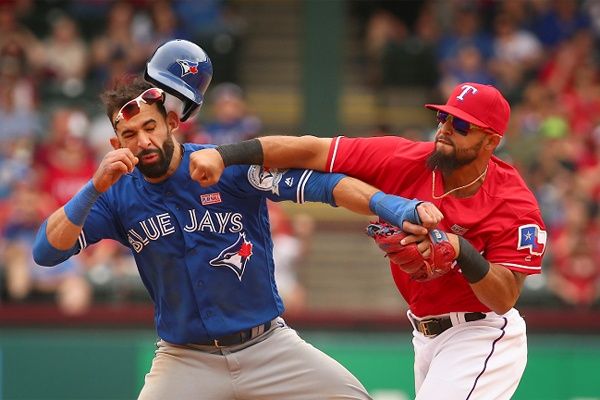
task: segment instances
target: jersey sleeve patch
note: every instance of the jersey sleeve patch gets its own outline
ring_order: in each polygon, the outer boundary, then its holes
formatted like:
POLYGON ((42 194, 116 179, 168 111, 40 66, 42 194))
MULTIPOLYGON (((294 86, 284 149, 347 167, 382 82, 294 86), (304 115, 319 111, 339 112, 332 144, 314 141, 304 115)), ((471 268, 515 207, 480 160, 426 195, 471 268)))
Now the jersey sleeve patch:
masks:
POLYGON ((539 256, 543 254, 547 243, 547 232, 543 230, 536 224, 528 224, 526 225, 521 225, 518 229, 518 243, 517 250, 528 249, 531 255, 539 256))
POLYGON ((287 170, 282 170, 256 165, 252 165, 248 170, 247 176, 250 184, 255 188, 262 191, 269 191, 276 195, 279 195, 279 184, 287 170))

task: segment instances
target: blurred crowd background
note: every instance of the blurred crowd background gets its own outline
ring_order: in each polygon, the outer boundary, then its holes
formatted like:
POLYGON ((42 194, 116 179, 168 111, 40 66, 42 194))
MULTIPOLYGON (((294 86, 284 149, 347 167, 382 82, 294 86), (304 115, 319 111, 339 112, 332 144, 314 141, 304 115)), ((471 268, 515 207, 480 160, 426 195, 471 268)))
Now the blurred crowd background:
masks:
MULTIPOLYGON (((53 269, 36 266, 31 257, 31 245, 38 226, 50 212, 67 201, 92 175, 109 146, 109 137, 114 134, 97 95, 124 73, 140 73, 155 48, 169 38, 193 40, 206 50, 216 71, 201 113, 180 128, 180 140, 220 144, 272 133, 299 134, 302 128, 302 82, 303 10, 309 2, 264 0, 132 1, 0 0, 0 305, 54 303, 66 314, 81 314, 97 303, 120 305, 149 302, 128 250, 113 242, 105 241, 53 269)), ((511 124, 497 155, 517 166, 540 203, 550 237, 542 275, 528 278, 521 302, 534 307, 590 309, 600 304, 600 0, 547 0, 428 0, 424 1, 339 1, 343 11, 340 117, 337 132, 305 132, 318 135, 400 135, 419 140, 429 140, 436 125, 434 115, 421 108, 426 101, 443 101, 456 82, 469 81, 494 84, 505 94, 512 106, 511 124)), ((270 204, 278 284, 290 311, 328 308, 366 311, 402 309, 384 260, 362 231, 366 221, 338 210, 270 204)))

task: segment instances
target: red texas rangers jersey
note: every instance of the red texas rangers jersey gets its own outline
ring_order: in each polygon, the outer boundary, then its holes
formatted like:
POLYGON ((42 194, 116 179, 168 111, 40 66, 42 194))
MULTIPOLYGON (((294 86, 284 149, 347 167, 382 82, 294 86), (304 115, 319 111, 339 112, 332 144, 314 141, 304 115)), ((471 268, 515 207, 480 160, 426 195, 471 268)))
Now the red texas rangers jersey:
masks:
MULTIPOLYGON (((432 171, 426 164, 426 159, 434 150, 434 142, 415 142, 399 137, 353 138, 337 137, 332 142, 327 163, 327 172, 340 172, 362 180, 387 193, 433 202, 445 216, 438 228, 462 236, 470 242, 488 261, 525 274, 537 274, 541 272, 541 264, 547 237, 538 204, 533 195, 515 169, 493 156, 489 163, 485 181, 475 195, 467 198, 456 198, 451 195, 437 200, 432 198, 432 188, 439 197, 444 191, 441 174, 436 174, 434 183, 432 171)), ((487 312, 491 310, 479 301, 462 275, 459 265, 447 274, 431 281, 421 283, 412 280, 392 262, 391 269, 396 285, 416 316, 436 315, 450 312, 475 311, 487 312)))

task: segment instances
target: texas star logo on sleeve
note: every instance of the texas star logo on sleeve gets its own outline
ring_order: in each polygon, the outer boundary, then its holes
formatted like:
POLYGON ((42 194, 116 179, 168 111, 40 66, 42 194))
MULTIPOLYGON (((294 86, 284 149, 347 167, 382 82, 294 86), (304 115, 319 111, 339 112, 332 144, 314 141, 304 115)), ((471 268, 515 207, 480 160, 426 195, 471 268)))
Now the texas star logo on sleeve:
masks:
POLYGON ((524 249, 528 249, 532 255, 542 255, 545 249, 547 241, 547 233, 538 226, 534 224, 527 224, 519 227, 518 232, 519 239, 518 240, 518 250, 524 249))

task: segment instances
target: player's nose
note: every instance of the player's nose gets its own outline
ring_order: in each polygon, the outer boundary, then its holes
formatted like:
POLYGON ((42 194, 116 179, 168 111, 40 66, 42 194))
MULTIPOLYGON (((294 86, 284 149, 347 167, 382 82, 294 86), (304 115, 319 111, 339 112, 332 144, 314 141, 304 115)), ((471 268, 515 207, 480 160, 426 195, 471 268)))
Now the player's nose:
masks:
POLYGON ((440 122, 438 126, 438 130, 441 134, 445 135, 450 136, 454 133, 453 130, 452 124, 449 119, 444 122, 440 122))
POLYGON ((148 148, 151 144, 150 138, 149 137, 145 132, 141 131, 137 133, 137 141, 138 147, 145 149, 148 148))

